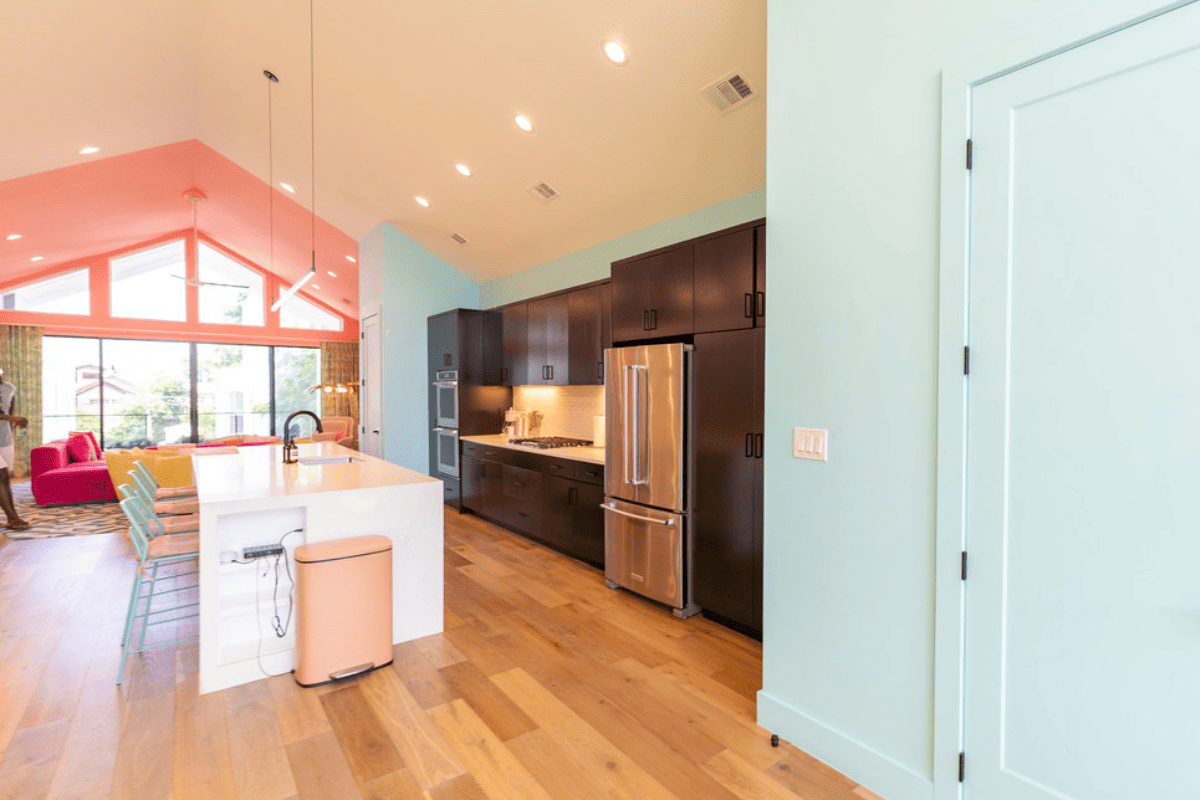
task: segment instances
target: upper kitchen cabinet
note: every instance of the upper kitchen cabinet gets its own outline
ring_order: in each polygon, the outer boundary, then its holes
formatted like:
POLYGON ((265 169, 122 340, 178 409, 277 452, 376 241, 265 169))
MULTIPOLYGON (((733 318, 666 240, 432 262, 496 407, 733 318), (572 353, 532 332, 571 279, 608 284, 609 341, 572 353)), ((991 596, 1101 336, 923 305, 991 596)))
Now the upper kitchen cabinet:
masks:
POLYGON ((612 266, 612 339, 616 342, 683 336, 693 333, 693 244, 688 243, 661 252, 615 262, 612 266))
POLYGON ((753 328, 755 323, 755 230, 748 228, 721 236, 697 241, 694 246, 694 309, 696 333, 753 328))
POLYGON ((428 340, 429 372, 431 381, 438 370, 456 370, 460 368, 459 361, 459 312, 455 310, 442 313, 428 318, 428 340))
POLYGON ((760 225, 754 228, 755 266, 755 281, 756 299, 755 304, 756 326, 765 326, 766 268, 766 243, 765 226, 760 225))
POLYGON ((611 306, 611 283, 606 283, 574 290, 567 295, 568 309, 568 372, 570 385, 604 385, 603 352, 612 343, 611 306))
POLYGON ((500 374, 500 384, 506 386, 528 385, 527 369, 528 345, 527 341, 528 321, 527 304, 519 303, 502 308, 502 360, 500 374))
POLYGON ((482 312, 481 373, 480 384, 486 386, 499 386, 504 385, 501 377, 501 371, 504 367, 504 335, 503 312, 498 309, 482 312))
POLYGON ((674 338, 709 332, 754 328, 762 325, 765 318, 765 225, 760 220, 713 233, 666 248, 612 263, 612 340, 616 342, 674 338))
POLYGON ((568 385, 568 353, 569 303, 567 294, 557 294, 528 302, 527 361, 527 384, 532 385, 568 385))

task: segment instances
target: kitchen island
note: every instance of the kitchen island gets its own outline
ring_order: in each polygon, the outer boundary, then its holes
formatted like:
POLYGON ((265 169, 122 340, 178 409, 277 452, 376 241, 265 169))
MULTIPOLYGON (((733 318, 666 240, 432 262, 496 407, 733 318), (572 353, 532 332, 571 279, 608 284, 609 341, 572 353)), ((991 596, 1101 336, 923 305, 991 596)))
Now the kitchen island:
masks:
POLYGON ((200 596, 199 687, 203 694, 290 671, 294 667, 295 617, 290 600, 294 548, 303 544, 373 534, 386 535, 392 542, 393 588, 392 639, 395 644, 443 631, 443 510, 441 481, 329 442, 299 445, 300 463, 283 464, 281 445, 238 448, 237 452, 192 455, 200 510, 200 596), (275 555, 240 564, 245 547, 281 544, 286 549, 276 571, 275 555), (278 638, 273 623, 276 616, 287 633, 278 638))

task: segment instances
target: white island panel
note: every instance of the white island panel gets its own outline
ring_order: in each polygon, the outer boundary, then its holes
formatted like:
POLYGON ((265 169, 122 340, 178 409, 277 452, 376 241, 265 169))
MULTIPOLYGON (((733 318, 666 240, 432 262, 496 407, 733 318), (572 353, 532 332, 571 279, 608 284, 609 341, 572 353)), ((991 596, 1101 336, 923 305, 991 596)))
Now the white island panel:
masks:
POLYGON ((373 534, 385 535, 393 542, 393 642, 397 643, 443 631, 443 506, 441 481, 327 442, 300 446, 301 458, 346 456, 352 463, 283 464, 280 445, 243 447, 236 453, 193 456, 200 509, 200 687, 202 694, 289 671, 294 667, 295 615, 284 638, 277 638, 271 625, 277 598, 280 618, 286 618, 290 585, 283 570, 277 595, 274 582, 274 556, 248 565, 220 563, 248 546, 283 542, 293 579, 296 573, 292 553, 301 544, 373 534))

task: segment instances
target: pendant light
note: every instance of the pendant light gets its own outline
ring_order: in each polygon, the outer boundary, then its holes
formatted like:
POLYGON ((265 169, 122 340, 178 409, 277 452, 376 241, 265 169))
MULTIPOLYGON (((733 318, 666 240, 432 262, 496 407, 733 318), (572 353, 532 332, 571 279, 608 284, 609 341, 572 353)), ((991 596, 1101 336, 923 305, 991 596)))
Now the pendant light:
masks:
MULTIPOLYGON (((311 184, 310 205, 311 240, 311 269, 283 293, 271 307, 272 312, 278 311, 296 292, 316 274, 315 231, 315 96, 314 17, 313 0, 310 0, 310 171, 311 184)), ((264 75, 268 78, 269 114, 269 129, 271 125, 270 108, 270 83, 278 83, 278 77, 264 69, 264 75)), ((271 226, 272 250, 271 258, 273 272, 273 210, 272 212, 271 226)), ((270 176, 272 197, 274 192, 273 171, 270 176)))

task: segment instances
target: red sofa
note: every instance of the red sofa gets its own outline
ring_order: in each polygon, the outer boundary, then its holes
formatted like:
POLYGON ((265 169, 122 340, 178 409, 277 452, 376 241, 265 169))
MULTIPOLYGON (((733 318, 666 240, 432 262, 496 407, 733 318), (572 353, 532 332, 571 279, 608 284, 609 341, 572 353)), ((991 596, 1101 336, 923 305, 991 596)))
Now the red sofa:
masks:
POLYGON ((31 472, 31 488, 35 502, 39 505, 116 500, 117 496, 108 472, 106 463, 103 459, 78 462, 71 461, 65 441, 56 441, 35 448, 30 452, 31 472))

